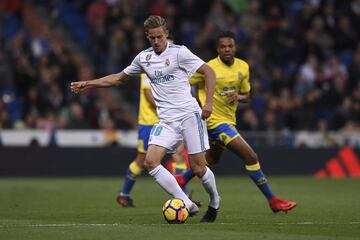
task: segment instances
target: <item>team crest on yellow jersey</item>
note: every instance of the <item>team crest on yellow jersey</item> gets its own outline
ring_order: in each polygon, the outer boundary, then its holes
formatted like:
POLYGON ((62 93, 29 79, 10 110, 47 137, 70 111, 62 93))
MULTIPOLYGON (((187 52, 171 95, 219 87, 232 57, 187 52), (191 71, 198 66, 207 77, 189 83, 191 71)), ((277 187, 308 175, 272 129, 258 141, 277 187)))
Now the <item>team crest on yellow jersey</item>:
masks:
POLYGON ((238 78, 241 82, 242 78, 243 80, 243 76, 240 71, 238 74, 238 78))
POLYGON ((165 66, 169 66, 170 65, 170 61, 171 60, 167 59, 165 61, 165 66))

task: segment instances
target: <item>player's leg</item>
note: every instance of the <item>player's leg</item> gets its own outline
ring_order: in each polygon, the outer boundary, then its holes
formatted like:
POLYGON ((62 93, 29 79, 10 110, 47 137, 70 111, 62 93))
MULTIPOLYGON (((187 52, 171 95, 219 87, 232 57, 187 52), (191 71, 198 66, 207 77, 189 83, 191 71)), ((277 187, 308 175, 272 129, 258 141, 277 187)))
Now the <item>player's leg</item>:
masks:
POLYGON ((186 157, 185 154, 185 149, 184 144, 180 144, 175 154, 172 155, 172 158, 170 163, 171 165, 172 172, 178 182, 178 183, 182 189, 186 188, 186 185, 188 181, 185 181, 183 176, 189 173, 190 173, 191 177, 189 180, 194 176, 195 176, 192 171, 189 167, 188 159, 186 163, 185 157, 188 158, 188 153, 186 151, 186 157), (186 166, 185 170, 184 166, 186 166))
POLYGON ((187 174, 189 172, 193 173, 190 167, 190 163, 189 162, 187 149, 185 148, 183 143, 178 146, 178 147, 176 151, 171 157, 171 159, 167 162, 166 167, 175 177, 183 191, 187 194, 191 201, 195 203, 198 207, 202 207, 202 203, 193 199, 194 190, 193 189, 189 190, 187 184, 185 184, 181 185, 178 180, 177 178, 182 178, 183 174, 187 174))
POLYGON ((187 147, 189 156, 190 166, 195 175, 199 177, 201 181, 203 186, 208 193, 210 198, 209 206, 208 210, 201 220, 201 222, 213 222, 216 218, 218 210, 220 206, 220 197, 217 190, 216 184, 215 177, 213 173, 206 165, 205 155, 205 151, 209 149, 209 144, 207 131, 205 122, 201 118, 199 113, 196 113, 192 116, 183 121, 182 126, 182 135, 184 139, 186 147, 187 147))
MULTIPOLYGON (((206 151, 205 157, 206 159, 206 164, 210 166, 213 165, 217 164, 219 161, 224 149, 224 147, 214 142, 210 142, 210 149, 206 151)), ((176 179, 181 187, 186 186, 189 181, 194 177, 196 176, 191 168, 185 172, 181 174, 175 175, 176 179)))
POLYGON ((136 178, 141 175, 143 170, 144 166, 145 155, 148 147, 149 136, 153 125, 139 125, 138 132, 138 137, 137 156, 135 160, 129 164, 129 166, 126 171, 125 179, 119 194, 116 201, 124 207, 135 207, 134 203, 130 196, 133 188, 136 182, 136 178))
POLYGON ((214 222, 217 216, 217 212, 220 207, 220 197, 218 193, 214 173, 205 165, 205 152, 200 152, 202 153, 189 154, 190 164, 192 170, 197 177, 199 177, 205 190, 206 190, 209 195, 210 199, 208 209, 204 216, 202 217, 201 222, 214 222))
POLYGON ((130 196, 132 190, 135 184, 136 180, 137 177, 141 175, 143 168, 145 158, 145 154, 144 153, 140 153, 138 152, 136 159, 130 164, 126 172, 125 179, 120 192, 117 198, 117 202, 123 206, 124 207, 135 207, 135 206, 131 197, 130 196))
POLYGON ((186 161, 187 157, 188 159, 187 152, 185 154, 185 149, 184 144, 180 144, 177 148, 175 153, 172 154, 170 159, 168 162, 168 170, 174 174, 172 175, 180 174, 184 173, 188 168, 189 170, 189 164, 187 159, 186 161))
POLYGON ((296 202, 282 200, 278 198, 274 195, 272 191, 265 175, 262 171, 259 163, 257 155, 251 147, 243 138, 239 135, 226 145, 227 148, 234 153, 239 157, 245 161, 245 167, 247 172, 250 177, 262 192, 269 202, 270 207, 274 212, 283 211, 288 211, 296 206, 296 202))
POLYGON ((221 145, 215 142, 211 142, 210 144, 210 148, 206 153, 206 160, 208 165, 211 166, 216 164, 220 162, 220 159, 224 150, 224 147, 221 145))
MULTIPOLYGON (((189 164, 187 159, 186 161, 187 157, 188 159, 187 152, 185 156, 185 151, 184 144, 180 144, 176 150, 176 151, 173 155, 172 153, 171 159, 167 162, 166 167, 176 178, 177 175, 181 175, 184 174, 189 168, 190 170, 189 164)), ((182 186, 181 187, 186 194, 188 194, 188 189, 186 185, 182 186)))
POLYGON ((159 124, 153 127, 150 140, 148 151, 146 155, 144 165, 146 169, 149 173, 161 187, 171 195, 176 198, 182 199, 189 207, 190 211, 190 215, 194 215, 199 211, 198 207, 194 204, 182 190, 176 181, 175 177, 164 167, 160 164, 165 155, 168 151, 173 149, 182 139, 181 135, 177 134, 171 127, 165 124, 159 124))

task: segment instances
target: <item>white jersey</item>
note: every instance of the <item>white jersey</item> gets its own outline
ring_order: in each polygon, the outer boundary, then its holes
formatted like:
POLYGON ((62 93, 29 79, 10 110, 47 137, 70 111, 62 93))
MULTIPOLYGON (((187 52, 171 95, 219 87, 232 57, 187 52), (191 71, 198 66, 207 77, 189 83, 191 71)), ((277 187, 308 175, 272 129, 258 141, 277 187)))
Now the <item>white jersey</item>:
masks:
POLYGON ((204 61, 192 53, 187 47, 168 43, 166 49, 159 55, 155 53, 152 47, 142 51, 136 56, 130 66, 123 70, 126 75, 135 75, 145 72, 150 80, 150 84, 156 105, 158 115, 161 121, 169 122, 181 119, 191 113, 198 112, 200 108, 195 98, 192 97, 191 92, 191 88, 189 83, 189 79, 199 67, 203 65, 204 61))

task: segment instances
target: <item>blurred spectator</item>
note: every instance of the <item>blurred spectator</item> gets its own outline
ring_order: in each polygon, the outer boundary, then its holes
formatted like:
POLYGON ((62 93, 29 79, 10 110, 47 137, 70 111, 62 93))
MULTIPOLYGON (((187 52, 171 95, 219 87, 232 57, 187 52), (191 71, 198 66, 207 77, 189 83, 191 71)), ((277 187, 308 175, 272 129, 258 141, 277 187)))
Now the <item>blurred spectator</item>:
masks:
POLYGON ((0 129, 11 129, 13 126, 13 124, 10 118, 9 112, 8 111, 4 103, 0 100, 0 129))
POLYGON ((263 15, 262 15, 260 10, 261 4, 259 0, 249 1, 249 8, 241 17, 241 24, 247 37, 249 38, 255 34, 258 31, 263 29, 265 25, 265 20, 263 15))
POLYGON ((99 21, 104 20, 107 15, 107 5, 105 1, 106 0, 96 0, 91 2, 87 10, 87 20, 90 25, 90 26, 94 27, 97 23, 99 21))
POLYGON ((0 89, 9 88, 13 88, 14 86, 14 80, 11 66, 9 60, 6 59, 6 56, 4 52, 0 50, 0 74, 1 78, 0 85, 0 89))
POLYGON ((110 146, 114 146, 118 145, 118 133, 115 127, 115 125, 112 119, 108 118, 107 118, 104 125, 103 129, 104 132, 105 144, 110 146))
POLYGON ((27 116, 30 115, 34 116, 34 112, 37 115, 43 114, 49 107, 46 101, 43 96, 36 87, 32 87, 28 90, 27 94, 24 99, 22 117, 24 120, 27 119, 27 116))
POLYGON ((82 106, 78 103, 75 102, 70 105, 70 118, 69 123, 67 127, 69 129, 89 129, 90 127, 89 123, 84 115, 84 111, 82 106))
POLYGON ((311 25, 311 29, 316 33, 316 44, 321 47, 322 51, 325 55, 330 53, 331 50, 334 45, 334 40, 330 34, 325 30, 325 26, 323 18, 319 16, 315 16, 312 21, 311 25))
POLYGON ((353 58, 348 69, 349 69, 349 80, 347 88, 347 92, 351 92, 356 86, 360 81, 360 41, 359 43, 356 50, 353 55, 353 58))
POLYGON ((294 90, 297 95, 299 95, 303 96, 310 92, 315 86, 315 83, 317 79, 318 75, 318 61, 316 55, 312 54, 310 54, 307 58, 306 62, 302 65, 300 67, 298 75, 296 79, 295 87, 294 90))
POLYGON ((337 96, 345 94, 348 77, 348 73, 345 65, 341 63, 337 57, 338 56, 332 55, 325 61, 323 66, 321 83, 327 86, 324 88, 329 88, 333 90, 332 92, 333 96, 337 96))
POLYGON ((65 99, 61 90, 58 84, 56 83, 52 83, 49 88, 48 95, 47 93, 47 98, 49 103, 49 107, 55 111, 56 112, 58 112, 65 104, 65 99))
POLYGON ((36 128, 39 129, 41 129, 51 131, 54 129, 55 129, 55 115, 53 111, 49 109, 38 119, 36 128))
MULTIPOLYGON (((111 72, 117 72, 124 67, 123 65, 127 60, 131 54, 130 55, 130 50, 127 46, 127 42, 125 33, 120 27, 116 27, 114 31, 114 33, 109 40, 108 61, 108 71, 111 72)), ((140 38, 136 38, 134 39, 138 39, 140 38)))
POLYGON ((333 128, 336 130, 338 130, 344 126, 351 118, 351 105, 352 105, 350 97, 346 97, 342 100, 342 104, 337 108, 335 112, 333 124, 334 124, 333 128))
POLYGON ((263 121, 261 124, 260 130, 266 131, 269 132, 273 132, 282 130, 283 123, 276 115, 274 111, 270 110, 269 110, 265 112, 264 116, 263 121))
POLYGON ((342 131, 359 130, 360 112, 360 0, 346 1, 331 0, 287 1, 271 1, 249 0, 240 11, 223 0, 186 0, 182 1, 164 0, 148 1, 142 0, 38 1, 2 0, 0 6, 2 32, 0 36, 0 97, 6 101, 0 100, 0 123, 2 128, 14 128, 18 127, 50 129, 84 129, 89 128, 102 129, 106 126, 110 129, 136 129, 136 112, 138 101, 138 78, 131 79, 120 87, 109 90, 94 90, 78 96, 69 93, 69 82, 79 79, 91 79, 107 74, 121 71, 140 50, 147 48, 148 43, 143 31, 143 20, 150 14, 161 14, 167 18, 178 44, 184 44, 205 60, 213 58, 215 33, 225 29, 233 31, 239 40, 238 55, 249 63, 252 83, 252 102, 239 110, 239 129, 273 131, 292 130, 342 131), (61 26, 72 40, 57 35, 56 26, 61 26), (38 8, 49 16, 38 14, 38 8), (21 117, 16 116, 17 111, 21 113, 21 117))
POLYGON ((252 130, 260 130, 261 126, 258 118, 252 108, 247 108, 244 112, 241 119, 242 119, 240 127, 241 130, 249 131, 252 130))
POLYGON ((342 51, 349 51, 354 50, 359 40, 359 37, 355 30, 353 29, 351 25, 350 18, 347 16, 341 16, 338 23, 338 27, 335 31, 334 38, 336 44, 335 49, 339 54, 342 51))

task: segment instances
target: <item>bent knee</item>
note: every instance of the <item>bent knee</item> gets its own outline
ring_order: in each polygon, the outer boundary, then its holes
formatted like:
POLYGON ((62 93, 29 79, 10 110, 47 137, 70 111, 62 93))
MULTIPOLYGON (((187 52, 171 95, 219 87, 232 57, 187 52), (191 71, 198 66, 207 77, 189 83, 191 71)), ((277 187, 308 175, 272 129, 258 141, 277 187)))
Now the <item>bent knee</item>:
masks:
POLYGON ((252 165, 258 163, 258 158, 257 154, 253 151, 249 152, 245 158, 245 161, 247 165, 252 165))
POLYGON ((157 165, 156 161, 154 161, 149 158, 145 158, 143 165, 146 170, 149 171, 150 171, 157 167, 158 163, 157 165))
POLYGON ((145 155, 146 154, 139 153, 135 160, 135 161, 137 165, 138 166, 143 169, 144 169, 145 155))
POLYGON ((209 154, 207 154, 206 157, 206 164, 210 166, 218 164, 220 160, 220 157, 216 156, 217 157, 212 156, 209 154))
POLYGON ((193 172, 196 176, 201 178, 206 172, 206 167, 204 166, 194 166, 192 169, 193 172))

